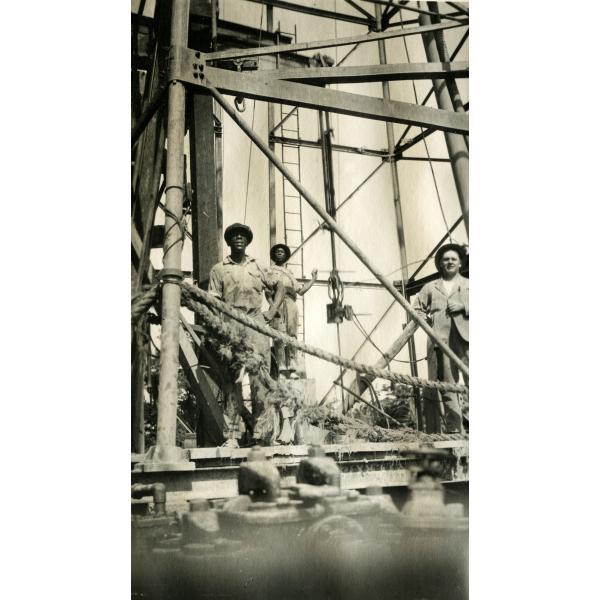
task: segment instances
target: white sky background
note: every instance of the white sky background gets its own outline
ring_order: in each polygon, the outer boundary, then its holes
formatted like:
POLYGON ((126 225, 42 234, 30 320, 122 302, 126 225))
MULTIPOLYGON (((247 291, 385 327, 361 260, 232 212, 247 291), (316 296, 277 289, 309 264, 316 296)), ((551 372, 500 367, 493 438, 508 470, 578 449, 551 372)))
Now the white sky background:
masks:
MULTIPOLYGON (((224 115, 223 143, 224 153, 223 190, 223 224, 244 220, 254 231, 254 240, 247 252, 265 266, 269 263, 268 183, 268 160, 256 147, 252 147, 248 179, 248 164, 251 142, 228 116, 224 115)), ((338 213, 337 221, 381 271, 394 281, 401 278, 399 246, 397 238, 390 167, 385 164, 338 213)), ((397 162, 409 275, 446 232, 429 162, 401 161, 397 162)), ((362 26, 274 8, 274 27, 279 23, 282 32, 297 32, 297 41, 302 42, 365 34, 362 26)), ((385 122, 329 113, 335 143, 373 149, 387 149, 385 122)), ((305 297, 305 338, 307 342, 332 352, 338 352, 336 326, 326 322, 327 287, 315 285, 305 297)), ((340 204, 369 174, 380 162, 380 158, 333 152, 336 205, 340 204)), ((369 332, 393 300, 387 291, 362 288, 346 288, 344 303, 352 305, 365 329, 369 332)), ((221 0, 219 18, 257 28, 266 28, 266 8, 259 4, 237 0, 221 0)), ((450 164, 433 162, 433 166, 446 221, 449 228, 461 214, 450 164)), ((305 246, 304 261, 305 277, 314 267, 319 269, 319 279, 327 279, 331 268, 330 238, 328 232, 320 232, 305 246)), ((321 152, 317 149, 301 148, 301 181, 312 194, 324 204, 321 152)), ((343 280, 376 282, 375 278, 340 240, 336 239, 337 264, 343 280)), ((406 320, 404 311, 398 304, 388 314, 371 338, 384 352, 399 335, 406 320)), ((307 376, 316 379, 317 398, 322 398, 339 372, 339 367, 306 355, 307 376)), ((251 125, 254 111, 254 130, 267 141, 267 103, 247 100, 243 118, 251 125)), ((351 357, 365 338, 353 323, 344 321, 340 326, 341 356, 351 357)), ((344 62, 345 66, 379 64, 378 42, 364 43, 344 62)), ((318 111, 300 108, 300 138, 318 140, 318 111)), ((409 62, 402 38, 385 40, 388 64, 409 62)), ((334 89, 378 97, 382 95, 381 82, 335 85, 334 89)), ((390 83, 391 99, 414 103, 415 99, 411 81, 390 83)), ((405 40, 411 62, 427 62, 420 36, 406 36, 405 40)), ((426 139, 430 156, 448 158, 443 132, 437 132, 426 139)), ((357 14, 352 7, 341 0, 321 0, 302 3, 328 10, 357 14)), ((278 241, 283 241, 282 176, 276 172, 278 241)), ((305 238, 321 221, 305 201, 302 207, 305 238)), ((379 359, 381 354, 368 342, 356 359, 369 364, 379 359)), ((451 54, 464 32, 464 27, 444 31, 447 46, 451 54)), ((338 61, 351 49, 352 45, 319 50, 338 61)), ((192 248, 189 239, 184 246, 182 269, 192 271, 192 248)), ((426 337, 420 330, 415 336, 417 359, 426 355, 426 337)), ((430 80, 415 81, 418 102, 422 100, 432 86, 430 80)), ((468 102, 468 79, 458 79, 462 102, 468 102)), ((422 141, 407 152, 407 156, 427 156, 422 141)), ((452 235, 455 241, 467 242, 466 233, 462 223, 452 235)), ((152 252, 153 265, 160 269, 163 251, 159 249, 152 252)), ((467 39, 456 60, 469 60, 467 39)), ((393 370, 410 373, 408 364, 392 363, 393 370)), ((397 141, 406 126, 394 123, 394 136, 397 141)), ((431 261, 418 277, 433 273, 435 269, 431 261)), ((403 19, 416 19, 417 13, 402 10, 403 19)), ((419 375, 427 376, 426 362, 419 363, 419 375)), ((412 128, 406 136, 407 140, 420 133, 420 128, 412 128)), ((409 353, 406 347, 396 358, 406 361, 409 353)), ((260 57, 261 65, 275 63, 271 57, 260 57)), ((438 107, 433 94, 427 106, 438 107)), ((153 8, 150 2, 144 11, 150 15, 153 8)), ((363 3, 372 14, 374 5, 363 3)), ((277 104, 274 119, 278 122, 279 108, 277 104)), ((281 158, 281 145, 276 145, 276 151, 281 158)), ((164 215, 159 211, 158 222, 163 222, 164 215)), ((312 57, 317 50, 304 53, 312 57)))

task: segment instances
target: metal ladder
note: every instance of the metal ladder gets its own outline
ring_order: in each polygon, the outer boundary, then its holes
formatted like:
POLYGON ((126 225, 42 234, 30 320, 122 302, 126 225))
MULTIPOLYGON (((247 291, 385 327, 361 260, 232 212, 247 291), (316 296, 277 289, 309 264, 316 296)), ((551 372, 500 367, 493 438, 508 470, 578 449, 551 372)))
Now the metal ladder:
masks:
MULTIPOLYGON (((302 198, 295 188, 284 178, 283 183, 283 205, 284 241, 289 247, 292 252, 304 243, 302 208, 302 198)), ((298 108, 280 104, 281 120, 286 119, 281 128, 282 136, 291 140, 299 140, 299 113, 298 108)), ((301 181, 300 154, 300 144, 291 142, 282 143, 282 161, 290 171, 294 177, 301 181)), ((288 267, 297 279, 305 277, 304 265, 304 251, 303 246, 299 251, 288 263, 288 267)), ((304 296, 299 296, 298 301, 298 338, 304 341, 305 337, 304 324, 304 296)))

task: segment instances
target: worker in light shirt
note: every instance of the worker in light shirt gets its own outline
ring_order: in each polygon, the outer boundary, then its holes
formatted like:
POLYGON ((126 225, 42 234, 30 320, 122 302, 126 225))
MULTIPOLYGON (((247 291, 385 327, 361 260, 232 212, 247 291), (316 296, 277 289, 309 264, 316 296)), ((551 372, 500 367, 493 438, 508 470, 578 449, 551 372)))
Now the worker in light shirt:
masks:
MULTIPOLYGON (((414 308, 420 314, 427 319, 434 331, 467 366, 469 358, 469 280, 461 275, 460 270, 467 257, 465 246, 451 243, 440 247, 435 256, 435 262, 440 278, 425 285, 417 296, 414 308)), ((462 416, 458 393, 441 391, 442 411, 436 410, 439 405, 436 391, 428 390, 424 395, 426 412, 427 430, 431 432, 463 433, 462 416)), ((459 384, 459 369, 430 338, 428 344, 428 376, 430 380, 436 380, 459 384)))

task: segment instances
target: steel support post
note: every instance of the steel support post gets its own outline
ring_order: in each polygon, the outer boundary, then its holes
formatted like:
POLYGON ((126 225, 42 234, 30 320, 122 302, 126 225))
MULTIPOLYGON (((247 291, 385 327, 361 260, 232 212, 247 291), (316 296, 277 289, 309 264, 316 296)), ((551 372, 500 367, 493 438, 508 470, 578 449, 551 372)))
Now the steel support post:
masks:
POLYGON ((371 261, 353 241, 349 235, 341 229, 335 220, 329 215, 312 195, 292 174, 278 157, 270 151, 268 147, 228 102, 225 98, 208 80, 204 85, 232 119, 268 158, 317 213, 338 236, 350 250, 367 268, 392 296, 409 314, 425 332, 428 336, 450 359, 467 377, 469 373, 468 368, 460 359, 415 310, 405 298, 396 289, 393 284, 371 261))
MULTIPOLYGON (((323 111, 319 111, 319 125, 324 187, 326 211, 334 219, 336 218, 335 195, 331 133, 329 114, 323 111)), ((335 244, 335 235, 333 231, 330 231, 330 240, 332 267, 332 276, 337 273, 337 264, 335 244)), ((342 412, 346 413, 350 406, 347 397, 342 389, 342 412)), ((336 331, 338 351, 341 355, 341 336, 339 323, 336 323, 336 331)), ((340 381, 343 376, 343 370, 340 366, 340 381)))
MULTIPOLYGON (((453 105, 455 112, 464 112, 465 110, 461 99, 456 80, 451 77, 446 80, 447 86, 453 105)), ((448 51, 445 42, 443 32, 437 32, 435 36, 438 54, 443 62, 450 62, 448 51)), ((439 14, 437 3, 433 2, 428 2, 429 11, 439 14)), ((432 17, 432 22, 439 23, 441 19, 438 17, 432 17)))
MULTIPOLYGON (((467 232, 469 232, 469 151, 463 136, 445 132, 445 137, 460 204, 467 232)), ((453 111, 454 107, 445 79, 434 79, 433 84, 437 102, 439 108, 448 111, 453 111)), ((435 38, 432 33, 423 33, 422 37, 428 62, 439 62, 440 58, 435 38)), ((431 16, 422 14, 419 17, 420 25, 426 27, 431 25, 431 16)))
POLYGON ((219 11, 218 0, 211 0, 211 51, 217 51, 218 37, 218 17, 219 11))
MULTIPOLYGON (((392 122, 386 121, 386 130, 393 191, 393 197, 401 264, 401 277, 404 285, 408 279, 408 262, 406 254, 406 245, 403 222, 399 183, 397 161, 392 159, 395 151, 395 138, 392 122)), ((412 337, 408 337, 409 347, 410 369, 412 376, 417 376, 416 357, 416 353, 412 337)), ((385 42, 384 40, 378 40, 379 60, 381 65, 387 65, 387 60, 385 42)), ((382 28, 382 19, 381 6, 377 3, 374 7, 375 13, 376 27, 379 32, 382 28)), ((382 81, 382 92, 384 100, 390 100, 389 81, 382 81)))
MULTIPOLYGON (((176 432, 178 393, 180 306, 181 291, 179 283, 181 276, 181 255, 184 238, 182 223, 182 214, 184 191, 185 87, 182 82, 173 79, 169 86, 167 131, 168 147, 167 151, 165 229, 163 265, 165 272, 162 289, 161 345, 157 431, 157 444, 145 459, 153 463, 156 469, 187 469, 195 467, 193 463, 187 461, 187 453, 176 446, 176 432)), ((189 0, 172 0, 170 46, 183 49, 187 48, 189 13, 189 0)))
MULTIPOLYGON (((269 197, 269 247, 272 247, 277 241, 276 236, 277 232, 276 223, 276 191, 275 168, 270 161, 268 167, 269 197)), ((270 135, 275 126, 275 105, 270 102, 267 105, 267 111, 268 131, 270 135)), ((274 26, 273 23, 273 6, 268 4, 266 8, 267 18, 267 31, 273 33, 274 26)), ((275 154, 275 143, 269 140, 269 149, 275 154)), ((279 56, 275 54, 275 59, 276 63, 275 68, 279 68, 279 56)), ((278 40, 275 42, 278 44, 278 40)))

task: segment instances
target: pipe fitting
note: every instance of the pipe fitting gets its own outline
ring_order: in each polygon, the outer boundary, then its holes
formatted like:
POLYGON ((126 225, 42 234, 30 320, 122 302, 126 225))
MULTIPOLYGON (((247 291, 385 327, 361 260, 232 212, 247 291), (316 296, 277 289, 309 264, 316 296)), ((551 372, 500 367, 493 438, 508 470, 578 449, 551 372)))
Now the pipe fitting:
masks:
POLYGON ((135 484, 131 486, 131 497, 135 499, 140 499, 147 496, 152 496, 153 500, 155 513, 163 515, 166 514, 166 486, 162 483, 155 483, 151 484, 135 484))

